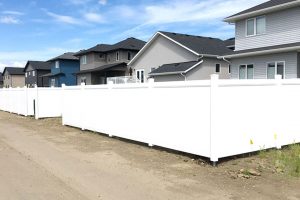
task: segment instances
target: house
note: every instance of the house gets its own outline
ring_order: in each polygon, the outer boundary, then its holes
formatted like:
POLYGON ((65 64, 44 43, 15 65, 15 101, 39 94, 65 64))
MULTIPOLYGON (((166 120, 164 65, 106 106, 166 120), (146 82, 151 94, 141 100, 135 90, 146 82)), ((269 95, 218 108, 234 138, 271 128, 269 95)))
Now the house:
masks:
POLYGON ((5 67, 4 71, 3 72, 3 83, 5 88, 8 88, 13 87, 11 88, 20 87, 24 87, 25 85, 25 75, 24 68, 12 67, 5 67))
POLYGON ((230 67, 229 63, 218 56, 231 53, 233 52, 228 48, 223 40, 215 38, 189 35, 183 34, 158 31, 143 48, 128 64, 128 68, 134 72, 134 76, 142 82, 146 82, 148 78, 154 78, 155 82, 173 81, 196 80, 201 80, 210 79, 210 75, 215 73, 220 75, 220 78, 224 79, 228 79, 230 74, 230 67))
POLYGON ((3 88, 3 75, 4 74, 0 73, 0 88, 3 88))
POLYGON ((236 32, 235 39, 235 51, 222 57, 223 59, 231 62, 231 78, 236 79, 274 79, 276 74, 281 76, 285 79, 300 78, 300 21, 300 0, 271 0, 226 18, 224 21, 235 25, 236 32))
POLYGON ((145 44, 145 42, 141 40, 134 38, 129 38, 112 45, 106 44, 99 44, 89 49, 78 52, 78 53, 74 55, 80 57, 80 72, 77 73, 77 84, 81 84, 83 82, 88 85, 103 84, 107 84, 107 78, 112 77, 129 76, 133 73, 127 67, 127 63, 140 51, 145 44))
POLYGON ((74 56, 75 53, 71 52, 68 52, 56 57, 49 60, 50 65, 51 69, 51 72, 43 76, 49 78, 49 85, 52 87, 59 87, 63 84, 70 86, 72 85, 76 85, 76 73, 79 72, 80 66, 79 58, 74 56))
POLYGON ((42 76, 50 72, 50 63, 41 61, 28 61, 24 68, 25 76, 25 84, 26 86, 31 88, 35 87, 36 84, 37 86, 38 87, 49 87, 49 81, 48 77, 44 77, 42 76))

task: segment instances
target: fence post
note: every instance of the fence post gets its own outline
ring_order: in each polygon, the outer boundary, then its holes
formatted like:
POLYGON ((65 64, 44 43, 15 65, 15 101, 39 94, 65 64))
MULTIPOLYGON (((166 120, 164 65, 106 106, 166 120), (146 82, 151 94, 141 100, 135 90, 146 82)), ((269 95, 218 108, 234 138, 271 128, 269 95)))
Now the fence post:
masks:
POLYGON ((9 104, 9 108, 8 112, 11 113, 12 113, 12 108, 13 104, 12 106, 12 100, 13 100, 12 96, 13 90, 12 92, 12 88, 10 85, 9 90, 9 94, 10 100, 8 104, 9 104))
MULTIPOLYGON (((276 133, 274 133, 275 146, 277 149, 281 149, 282 148, 281 143, 280 141, 282 137, 280 137, 283 133, 282 134, 280 126, 281 124, 281 120, 280 116, 282 116, 281 111, 280 109, 278 113, 277 111, 276 120, 276 121, 278 120, 276 127, 276 133)), ((279 99, 281 97, 282 81, 282 75, 275 75, 276 87, 276 95, 279 99)), ((278 108, 281 109, 283 108, 278 108)))
POLYGON ((217 127, 218 127, 217 121, 218 115, 218 107, 217 109, 218 101, 218 85, 219 75, 215 74, 212 74, 210 84, 211 84, 210 89, 210 159, 213 163, 214 167, 218 161, 218 147, 217 143, 218 139, 218 131, 217 127))
MULTIPOLYGON (((148 84, 147 82, 148 86, 149 93, 151 93, 152 88, 153 90, 154 84, 154 80, 155 79, 152 78, 148 79, 148 84)), ((149 147, 153 147, 154 146, 153 141, 149 141, 148 145, 149 147)))
POLYGON ((61 94, 61 108, 62 114, 61 112, 62 121, 62 125, 65 126, 64 117, 64 110, 65 98, 64 100, 65 89, 66 85, 64 84, 62 84, 61 91, 62 89, 61 94))
POLYGON ((81 128, 83 132, 85 129, 85 125, 84 120, 85 122, 85 117, 84 104, 86 103, 84 97, 85 96, 84 93, 85 88, 85 84, 83 81, 80 86, 80 90, 81 104, 81 121, 82 123, 81 128))
POLYGON ((25 117, 29 116, 28 115, 28 90, 26 86, 22 87, 24 88, 25 96, 25 104, 26 106, 25 117))
POLYGON ((38 87, 35 83, 36 96, 35 101, 35 106, 34 104, 35 108, 35 119, 38 120, 39 118, 39 98, 38 91, 38 87))
MULTIPOLYGON (((107 84, 108 90, 112 90, 114 83, 113 81, 108 81, 107 84)), ((110 133, 107 133, 109 137, 113 137, 114 136, 110 133)))

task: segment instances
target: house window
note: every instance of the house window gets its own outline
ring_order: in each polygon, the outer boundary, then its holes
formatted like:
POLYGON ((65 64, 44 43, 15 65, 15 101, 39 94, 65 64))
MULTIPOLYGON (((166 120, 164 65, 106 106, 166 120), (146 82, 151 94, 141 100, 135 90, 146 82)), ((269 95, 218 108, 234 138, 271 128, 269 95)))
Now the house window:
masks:
POLYGON ((216 64, 215 72, 218 73, 220 73, 221 69, 221 65, 220 64, 216 64))
POLYGON ((228 65, 228 73, 231 74, 231 65, 228 65))
POLYGON ((240 65, 239 70, 239 79, 253 79, 254 77, 254 65, 252 64, 248 64, 250 65, 240 65))
POLYGON ((144 78, 145 80, 144 73, 144 69, 140 69, 142 70, 137 70, 136 72, 136 76, 137 80, 141 83, 144 83, 144 78))
POLYGON ((87 64, 87 56, 85 55, 81 57, 81 64, 87 64))
POLYGON ((127 57, 128 55, 127 59, 130 60, 132 59, 131 54, 131 52, 128 52, 128 53, 127 57))
POLYGON ((84 83, 86 86, 86 77, 81 77, 81 83, 84 83))
POLYGON ((29 71, 28 73, 29 77, 31 74, 29 71))
POLYGON ((246 35, 248 36, 252 36, 264 34, 266 33, 266 20, 265 16, 259 16, 259 17, 248 19, 246 22, 246 35))
POLYGON ((51 80, 50 86, 51 84, 51 87, 55 87, 55 79, 53 77, 51 80))
POLYGON ((55 68, 59 68, 59 63, 60 65, 59 61, 55 61, 55 68))
POLYGON ((116 61, 119 61, 119 52, 116 52, 116 61))
POLYGON ((285 77, 285 62, 271 62, 273 63, 268 63, 267 66, 267 79, 275 79, 275 75, 281 75, 283 80, 285 77))
POLYGON ((27 72, 25 72, 25 76, 27 79, 27 72))
POLYGON ((35 76, 35 71, 32 71, 32 76, 35 76))

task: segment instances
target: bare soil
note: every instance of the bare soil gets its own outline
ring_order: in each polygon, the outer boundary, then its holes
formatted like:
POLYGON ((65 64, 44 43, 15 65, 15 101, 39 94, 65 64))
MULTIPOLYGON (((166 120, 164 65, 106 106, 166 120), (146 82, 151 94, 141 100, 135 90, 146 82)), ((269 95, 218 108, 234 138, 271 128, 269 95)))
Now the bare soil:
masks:
POLYGON ((300 180, 274 171, 273 163, 266 157, 262 158, 258 155, 247 155, 237 158, 232 158, 221 161, 217 167, 212 167, 207 161, 195 156, 178 153, 159 148, 150 148, 145 145, 116 138, 110 138, 104 135, 60 125, 62 119, 51 119, 37 120, 3 112, 0 112, 0 199, 6 200, 11 199, 68 199, 73 200, 77 199, 130 200, 151 199, 160 200, 219 199, 230 199, 234 200, 241 199, 284 199, 293 200, 300 199, 300 180), (258 176, 249 174, 248 170, 257 172, 258 176))

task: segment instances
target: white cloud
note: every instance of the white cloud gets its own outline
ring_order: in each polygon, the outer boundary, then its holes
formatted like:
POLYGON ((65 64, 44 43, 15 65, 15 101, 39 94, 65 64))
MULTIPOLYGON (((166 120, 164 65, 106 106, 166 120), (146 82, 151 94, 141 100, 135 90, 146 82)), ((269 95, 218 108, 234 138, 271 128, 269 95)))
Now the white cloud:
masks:
POLYGON ((51 17, 55 20, 61 23, 72 24, 81 24, 80 20, 79 20, 75 18, 70 16, 64 15, 54 14, 56 13, 46 11, 46 14, 51 17))
POLYGON ((91 0, 68 0, 69 3, 76 5, 80 5, 89 3, 91 0))
POLYGON ((84 17, 85 19, 90 22, 99 23, 103 23, 104 21, 104 17, 103 19, 102 15, 96 13, 90 12, 86 13, 85 12, 84 17))
POLYGON ((107 4, 107 0, 99 0, 98 4, 99 3, 101 5, 106 5, 107 4))
POLYGON ((19 24, 20 22, 20 20, 12 16, 4 16, 0 17, 0 23, 5 24, 19 24))
POLYGON ((8 15, 17 15, 20 16, 25 14, 22 12, 16 11, 6 10, 8 11, 4 11, 1 13, 8 15))

